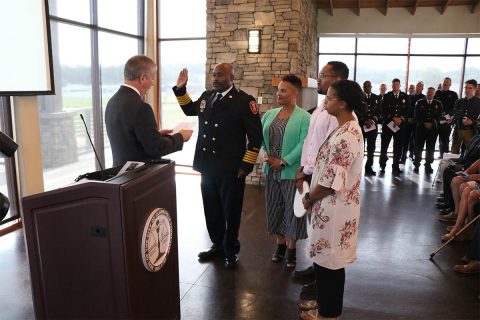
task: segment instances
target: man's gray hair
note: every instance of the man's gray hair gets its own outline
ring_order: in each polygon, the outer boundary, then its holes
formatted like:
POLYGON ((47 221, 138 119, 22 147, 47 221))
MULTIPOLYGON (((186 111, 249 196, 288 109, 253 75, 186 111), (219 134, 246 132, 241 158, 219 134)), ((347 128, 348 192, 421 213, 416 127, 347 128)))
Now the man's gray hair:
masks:
POLYGON ((137 55, 130 58, 126 63, 124 69, 124 80, 135 80, 139 78, 142 73, 146 74, 150 76, 151 70, 156 66, 153 60, 146 56, 142 55, 137 55))

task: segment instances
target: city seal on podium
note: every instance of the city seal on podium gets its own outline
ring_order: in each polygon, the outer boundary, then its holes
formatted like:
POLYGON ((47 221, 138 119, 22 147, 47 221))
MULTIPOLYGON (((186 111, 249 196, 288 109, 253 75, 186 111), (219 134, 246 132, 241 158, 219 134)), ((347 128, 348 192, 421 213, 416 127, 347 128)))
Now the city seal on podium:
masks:
POLYGON ((173 229, 170 215, 166 209, 160 208, 156 208, 151 212, 146 221, 144 227, 141 245, 141 253, 144 266, 149 272, 158 272, 165 265, 170 251, 173 237, 173 229))

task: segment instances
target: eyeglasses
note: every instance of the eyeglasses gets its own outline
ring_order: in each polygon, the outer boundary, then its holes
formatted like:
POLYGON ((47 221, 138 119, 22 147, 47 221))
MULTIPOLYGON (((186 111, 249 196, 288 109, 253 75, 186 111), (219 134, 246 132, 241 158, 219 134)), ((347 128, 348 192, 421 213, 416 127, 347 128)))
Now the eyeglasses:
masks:
POLYGON ((334 100, 338 100, 336 101, 340 100, 337 98, 325 96, 325 102, 333 101, 334 100))
POLYGON ((333 74, 325 74, 321 73, 318 75, 318 79, 322 79, 328 77, 337 77, 337 75, 333 74))

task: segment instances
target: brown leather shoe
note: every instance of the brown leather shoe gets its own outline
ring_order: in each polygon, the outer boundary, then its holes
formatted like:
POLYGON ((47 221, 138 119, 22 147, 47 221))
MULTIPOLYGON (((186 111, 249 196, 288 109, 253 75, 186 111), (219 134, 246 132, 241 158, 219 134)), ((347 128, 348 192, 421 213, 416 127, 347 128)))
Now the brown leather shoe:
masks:
POLYGON ((480 273, 480 263, 477 261, 473 260, 468 263, 469 264, 461 265, 455 265, 454 267, 454 271, 462 273, 469 274, 480 273))

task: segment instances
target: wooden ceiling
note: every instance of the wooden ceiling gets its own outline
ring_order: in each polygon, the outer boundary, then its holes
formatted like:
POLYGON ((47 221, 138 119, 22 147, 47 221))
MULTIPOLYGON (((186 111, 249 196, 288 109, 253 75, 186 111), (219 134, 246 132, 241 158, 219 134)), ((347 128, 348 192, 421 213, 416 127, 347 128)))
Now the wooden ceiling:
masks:
POLYGON ((359 17, 362 9, 367 8, 376 8, 381 11, 386 16, 389 8, 404 8, 414 15, 418 7, 437 7, 439 14, 443 15, 448 9, 448 7, 457 6, 465 6, 469 7, 472 14, 477 13, 480 6, 480 0, 315 0, 320 10, 324 10, 333 16, 335 9, 353 9, 359 17))

